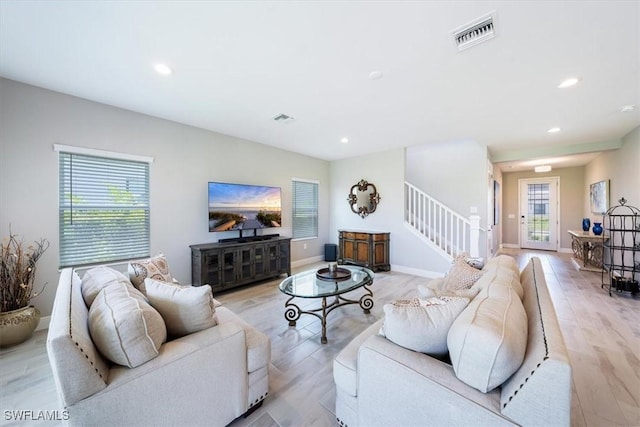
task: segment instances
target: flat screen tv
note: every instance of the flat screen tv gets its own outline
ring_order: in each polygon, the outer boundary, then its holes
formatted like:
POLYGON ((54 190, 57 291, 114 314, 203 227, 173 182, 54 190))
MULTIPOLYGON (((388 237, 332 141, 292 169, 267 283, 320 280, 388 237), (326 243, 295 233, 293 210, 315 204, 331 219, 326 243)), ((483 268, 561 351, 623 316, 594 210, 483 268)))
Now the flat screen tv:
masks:
POLYGON ((215 232, 237 230, 253 230, 281 226, 281 189, 277 187, 214 182, 208 182, 209 232, 215 232))

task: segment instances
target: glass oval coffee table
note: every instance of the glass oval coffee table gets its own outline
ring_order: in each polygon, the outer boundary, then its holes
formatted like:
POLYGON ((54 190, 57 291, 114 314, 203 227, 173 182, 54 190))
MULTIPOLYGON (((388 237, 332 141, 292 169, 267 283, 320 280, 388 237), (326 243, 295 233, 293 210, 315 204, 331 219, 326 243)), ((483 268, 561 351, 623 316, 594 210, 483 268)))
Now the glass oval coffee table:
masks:
POLYGON ((341 265, 334 274, 326 273, 328 269, 312 270, 295 274, 283 280, 279 286, 280 291, 290 297, 285 304, 285 319, 289 321, 289 326, 294 326, 302 314, 310 314, 320 319, 322 326, 322 335, 321 340, 323 344, 327 343, 326 330, 326 319, 328 314, 336 308, 351 304, 359 304, 366 315, 374 305, 373 298, 373 293, 369 286, 373 283, 374 273, 367 268, 356 266, 347 266, 341 265), (321 307, 307 311, 303 310, 292 301, 296 298, 322 298, 321 307), (365 291, 364 295, 356 300, 346 298, 342 295, 361 288, 365 291), (333 301, 327 302, 328 297, 333 301))

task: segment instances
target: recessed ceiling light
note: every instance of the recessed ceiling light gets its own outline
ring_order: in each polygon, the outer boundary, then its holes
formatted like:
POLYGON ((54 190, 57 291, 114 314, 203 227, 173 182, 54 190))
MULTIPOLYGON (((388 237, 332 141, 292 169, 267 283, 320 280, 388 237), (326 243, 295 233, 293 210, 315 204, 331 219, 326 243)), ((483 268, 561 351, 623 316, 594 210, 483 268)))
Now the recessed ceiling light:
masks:
POLYGON ((382 78, 383 77, 383 73, 380 71, 375 70, 377 71, 373 71, 369 74, 369 78, 372 80, 378 80, 382 78))
POLYGON ((341 138, 340 142, 344 144, 348 143, 349 141, 349 139, 345 137, 341 138))
POLYGON ((168 65, 159 63, 154 65, 154 68, 157 73, 164 75, 170 75, 174 72, 173 71, 168 65))
POLYGON ((567 88, 576 85, 580 80, 580 78, 574 77, 570 78, 568 78, 561 82, 557 87, 560 88, 567 88))
POLYGON ((551 133, 556 133, 560 132, 561 129, 558 127, 553 127, 551 128, 546 132, 551 133))
POLYGON ((626 113, 627 112, 632 112, 635 110, 636 106, 637 105, 626 105, 620 108, 620 112, 626 113))

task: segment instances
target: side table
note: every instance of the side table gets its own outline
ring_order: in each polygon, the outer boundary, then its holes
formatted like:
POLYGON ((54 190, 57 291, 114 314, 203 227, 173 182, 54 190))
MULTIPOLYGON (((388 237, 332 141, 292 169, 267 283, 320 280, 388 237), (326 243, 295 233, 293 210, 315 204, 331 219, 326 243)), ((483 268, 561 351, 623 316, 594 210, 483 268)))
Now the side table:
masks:
POLYGON ((575 259, 582 261, 582 266, 580 266, 580 270, 587 271, 600 272, 602 269, 603 257, 604 252, 603 247, 604 242, 608 241, 609 236, 605 235, 596 235, 591 231, 582 231, 570 230, 567 232, 571 235, 572 241, 572 248, 575 259))

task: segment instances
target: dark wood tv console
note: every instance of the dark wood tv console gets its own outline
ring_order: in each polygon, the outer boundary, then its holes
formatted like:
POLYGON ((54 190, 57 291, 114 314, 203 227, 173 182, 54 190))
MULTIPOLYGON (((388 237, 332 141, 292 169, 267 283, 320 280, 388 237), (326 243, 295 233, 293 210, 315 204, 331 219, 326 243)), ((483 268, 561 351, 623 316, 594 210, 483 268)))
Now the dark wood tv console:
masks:
POLYGON ((258 281, 275 277, 285 273, 289 276, 291 272, 291 256, 290 245, 291 237, 268 237, 258 236, 258 238, 251 237, 222 242, 191 245, 192 257, 192 282, 193 286, 210 285, 214 292, 224 291, 258 281))

